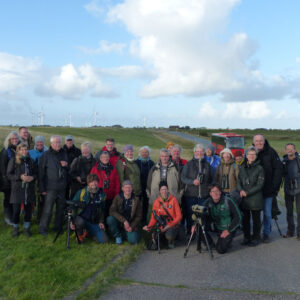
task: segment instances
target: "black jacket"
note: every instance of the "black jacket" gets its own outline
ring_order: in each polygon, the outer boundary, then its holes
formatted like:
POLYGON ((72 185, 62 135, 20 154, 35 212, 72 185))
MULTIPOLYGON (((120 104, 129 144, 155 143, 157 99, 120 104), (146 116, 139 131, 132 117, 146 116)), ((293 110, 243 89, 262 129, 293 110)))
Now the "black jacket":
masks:
POLYGON ((293 196, 299 194, 300 192, 300 157, 298 153, 296 153, 296 155, 295 159, 291 160, 289 160, 287 155, 286 154, 283 158, 283 166, 284 186, 284 190, 285 194, 293 196))
POLYGON ((39 193, 45 192, 48 190, 62 190, 66 188, 67 184, 68 171, 68 167, 62 167, 59 161, 69 161, 66 152, 61 148, 58 152, 53 150, 50 146, 48 151, 44 152, 40 159, 39 170, 39 193))
POLYGON ((258 154, 258 159, 260 163, 264 170, 265 178, 263 190, 263 194, 264 198, 268 197, 272 197, 277 195, 282 181, 283 168, 279 157, 277 153, 269 144, 267 140, 265 140, 265 144, 263 149, 258 154))
POLYGON ((68 159, 67 162, 68 162, 68 166, 70 166, 75 158, 79 157, 81 154, 80 148, 79 150, 74 144, 71 148, 67 148, 67 147, 65 144, 63 147, 64 150, 67 154, 68 159))
POLYGON ((142 193, 144 197, 146 195, 147 183, 148 175, 150 171, 150 169, 154 166, 154 162, 152 160, 144 161, 137 159, 136 162, 140 170, 140 177, 141 179, 142 193))
POLYGON ((37 165, 29 156, 24 159, 21 159, 21 163, 19 164, 16 163, 16 158, 11 158, 8 164, 7 171, 7 176, 11 183, 11 190, 10 203, 16 204, 27 203, 34 203, 35 199, 35 181, 37 177, 38 170, 37 165), (22 183, 21 175, 26 174, 30 176, 33 176, 34 180, 29 183, 22 183))
POLYGON ((69 174, 71 178, 71 187, 72 195, 76 195, 74 194, 80 189, 87 185, 86 182, 86 178, 88 174, 90 174, 91 169, 92 169, 96 162, 96 161, 92 155, 89 159, 80 155, 79 157, 75 158, 70 166, 70 169, 69 174), (83 183, 84 184, 80 184, 77 180, 78 175, 83 183))
POLYGON ((189 197, 196 197, 205 198, 209 197, 209 191, 208 187, 213 181, 213 170, 209 163, 203 158, 199 161, 198 159, 194 158, 188 162, 183 168, 181 172, 181 180, 185 185, 185 189, 184 196, 189 197), (192 182, 196 179, 199 179, 201 183, 199 186, 195 186, 192 182))
POLYGON ((7 148, 3 148, 0 154, 0 183, 1 191, 8 190, 11 188, 11 184, 8 178, 7 177, 7 167, 10 159, 15 157, 16 146, 11 145, 6 149, 7 148))

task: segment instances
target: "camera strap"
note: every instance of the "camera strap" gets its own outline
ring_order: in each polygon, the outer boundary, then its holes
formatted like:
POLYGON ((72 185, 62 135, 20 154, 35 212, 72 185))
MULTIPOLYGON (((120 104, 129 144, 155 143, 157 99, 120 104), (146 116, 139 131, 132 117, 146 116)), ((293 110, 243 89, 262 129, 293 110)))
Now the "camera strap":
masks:
POLYGON ((166 213, 168 217, 169 217, 172 222, 173 220, 173 218, 165 207, 161 201, 160 204, 166 213))

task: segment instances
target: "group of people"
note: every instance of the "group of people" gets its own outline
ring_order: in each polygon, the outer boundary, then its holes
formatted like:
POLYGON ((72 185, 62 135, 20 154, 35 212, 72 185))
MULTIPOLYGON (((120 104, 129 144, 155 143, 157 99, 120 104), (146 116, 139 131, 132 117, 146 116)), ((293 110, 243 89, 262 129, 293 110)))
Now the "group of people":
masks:
MULTIPOLYGON (((24 212, 24 234, 31 236, 30 225, 34 209, 39 225, 39 234, 47 236, 55 203, 56 207, 53 230, 60 233, 63 225, 66 200, 70 200, 84 204, 71 223, 71 229, 76 230, 78 237, 82 242, 87 236, 94 236, 99 243, 108 242, 108 235, 114 237, 117 244, 121 244, 125 237, 132 245, 140 241, 140 228, 150 233, 157 224, 156 215, 163 217, 167 223, 160 229, 169 248, 173 248, 176 239, 182 231, 189 235, 194 231, 193 208, 195 204, 206 206, 209 212, 207 223, 211 228, 211 222, 218 237, 215 247, 219 253, 226 253, 238 228, 242 228, 244 234, 243 245, 254 246, 258 245, 261 239, 261 214, 263 210, 263 242, 268 243, 271 230, 272 208, 284 177, 284 189, 287 212, 288 229, 285 237, 289 238, 296 234, 300 241, 300 159, 294 144, 290 143, 285 146, 286 154, 282 160, 261 134, 253 136, 253 145, 247 149, 245 157, 241 151, 237 151, 234 156, 229 148, 223 149, 219 156, 215 155, 213 146, 205 147, 199 144, 195 145, 193 158, 188 161, 181 158, 181 147, 170 142, 162 149, 157 164, 151 160, 151 150, 147 145, 139 149, 138 157, 134 159, 134 147, 129 144, 124 146, 122 153, 118 152, 113 138, 108 138, 103 148, 93 156, 91 142, 81 143, 81 149, 76 148, 72 135, 66 135, 64 142, 60 136, 54 135, 50 138, 50 145, 47 149, 43 135, 32 138, 26 127, 20 127, 18 131, 12 131, 5 140, 3 149, 0 154, 0 186, 4 196, 4 217, 7 224, 13 226, 12 236, 19 236, 20 213, 24 212), (296 202, 298 221, 297 230, 294 223, 293 210, 294 200, 296 202), (148 212, 151 205, 151 218, 148 212)), ((212 244, 214 239, 208 237, 212 244)))

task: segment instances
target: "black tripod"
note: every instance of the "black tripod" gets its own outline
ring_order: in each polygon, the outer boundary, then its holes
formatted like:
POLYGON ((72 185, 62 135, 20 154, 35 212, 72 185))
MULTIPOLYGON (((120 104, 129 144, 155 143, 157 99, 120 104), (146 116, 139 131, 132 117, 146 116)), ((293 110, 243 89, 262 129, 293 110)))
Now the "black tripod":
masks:
MULTIPOLYGON (((67 220, 67 234, 66 247, 67 251, 69 249, 70 231, 71 230, 70 226, 71 220, 74 225, 72 213, 72 209, 71 207, 67 207, 67 214, 66 212, 67 220)), ((56 236, 53 241, 53 243, 55 243, 61 233, 62 233, 63 229, 63 225, 60 230, 57 232, 56 236)), ((81 244, 77 232, 75 227, 75 232, 78 245, 79 244, 81 244)))
POLYGON ((207 237, 207 235, 205 229, 205 225, 204 225, 202 220, 202 216, 197 216, 194 214, 193 213, 192 217, 195 222, 194 223, 195 228, 192 232, 190 236, 189 243, 188 241, 187 247, 184 253, 184 258, 186 258, 188 253, 189 249, 193 236, 195 233, 196 231, 197 239, 197 248, 196 248, 199 253, 201 253, 201 244, 200 229, 204 237, 207 248, 210 255, 211 259, 214 257, 209 243, 207 237))

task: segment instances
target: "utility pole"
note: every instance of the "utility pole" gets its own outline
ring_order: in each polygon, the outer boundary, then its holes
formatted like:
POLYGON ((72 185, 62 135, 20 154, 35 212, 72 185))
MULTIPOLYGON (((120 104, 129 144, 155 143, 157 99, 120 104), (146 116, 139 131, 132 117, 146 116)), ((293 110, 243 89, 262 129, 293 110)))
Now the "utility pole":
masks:
POLYGON ((95 110, 94 112, 94 126, 97 126, 97 116, 98 114, 95 110))

